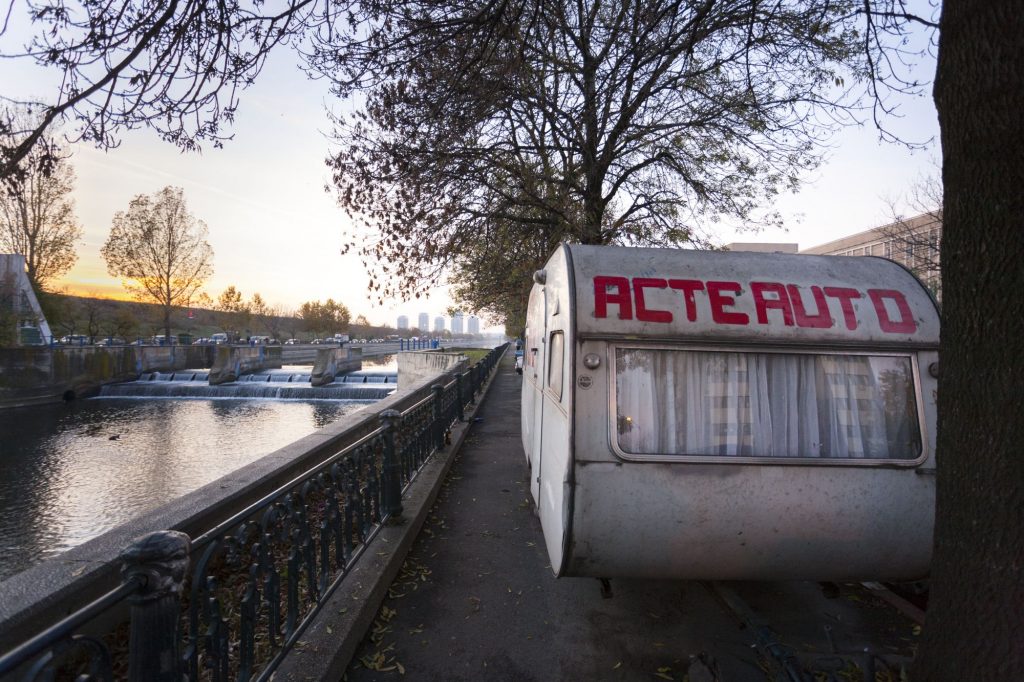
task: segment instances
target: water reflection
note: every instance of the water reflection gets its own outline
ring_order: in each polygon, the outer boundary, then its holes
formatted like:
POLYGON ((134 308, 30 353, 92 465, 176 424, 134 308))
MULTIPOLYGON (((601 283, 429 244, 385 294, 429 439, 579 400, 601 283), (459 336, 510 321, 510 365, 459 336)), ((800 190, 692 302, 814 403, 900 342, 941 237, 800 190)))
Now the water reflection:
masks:
POLYGON ((107 398, 0 412, 0 579, 92 538, 124 522, 203 485, 370 403, 349 401, 160 400, 107 398))

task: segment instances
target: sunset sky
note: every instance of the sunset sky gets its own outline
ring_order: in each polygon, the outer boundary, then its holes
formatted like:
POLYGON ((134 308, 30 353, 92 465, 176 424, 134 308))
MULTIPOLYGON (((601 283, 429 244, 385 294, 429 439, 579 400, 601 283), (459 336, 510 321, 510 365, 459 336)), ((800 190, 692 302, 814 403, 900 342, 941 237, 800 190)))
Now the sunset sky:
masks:
MULTIPOLYGON (((213 299, 232 283, 247 297, 258 291, 264 300, 294 308, 304 301, 331 298, 345 302, 354 315, 365 314, 372 323, 395 325, 397 315, 442 314, 452 303, 442 287, 425 300, 379 306, 367 299, 367 271, 357 255, 340 255, 341 246, 354 227, 324 188, 330 178, 324 160, 331 147, 325 106, 340 106, 328 94, 325 84, 308 80, 295 66, 295 54, 285 50, 273 54, 257 84, 242 94, 232 140, 221 150, 208 145, 201 153, 184 154, 146 130, 124 133, 120 147, 105 153, 87 145, 76 145, 72 161, 78 177, 74 198, 84 233, 77 263, 60 284, 75 293, 122 297, 121 283, 108 275, 99 251, 109 232, 112 216, 138 194, 152 194, 168 184, 183 187, 191 213, 207 223, 214 254, 214 275, 204 289, 213 299)), ((921 175, 933 171, 939 154, 937 117, 930 97, 902 101, 903 118, 893 123, 898 133, 915 140, 936 139, 929 149, 914 151, 881 141, 871 124, 839 132, 827 159, 798 194, 782 197, 777 205, 787 219, 788 231, 738 232, 726 229, 712 230, 722 244, 734 241, 798 242, 802 249, 889 222, 887 198, 900 199, 921 175)), ((2 60, 0 64, 2 95, 49 99, 55 75, 42 73, 27 60, 2 60)), ((2 39, 2 52, 12 52, 25 38, 25 29, 16 25, 2 39)), ((920 69, 930 78, 934 62, 920 69)))

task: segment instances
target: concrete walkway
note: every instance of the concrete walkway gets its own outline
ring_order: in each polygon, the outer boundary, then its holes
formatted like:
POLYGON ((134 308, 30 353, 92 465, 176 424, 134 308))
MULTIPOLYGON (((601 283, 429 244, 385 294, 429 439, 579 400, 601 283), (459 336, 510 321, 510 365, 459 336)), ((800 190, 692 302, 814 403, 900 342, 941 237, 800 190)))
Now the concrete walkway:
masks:
MULTIPOLYGON (((519 403, 521 383, 510 354, 504 360, 469 435, 456 458, 440 494, 374 622, 347 669, 346 680, 648 680, 733 681, 770 679, 772 664, 756 647, 758 628, 742 627, 710 586, 701 583, 613 580, 611 598, 603 597, 597 579, 552 577, 538 520, 533 514, 520 436, 519 403)), ((913 650, 914 624, 858 586, 844 586, 841 596, 827 600, 816 583, 742 583, 728 586, 769 623, 782 642, 805 654, 863 652, 865 647, 885 655, 908 656, 913 650)), ((841 658, 831 666, 850 672, 850 659, 841 658)))

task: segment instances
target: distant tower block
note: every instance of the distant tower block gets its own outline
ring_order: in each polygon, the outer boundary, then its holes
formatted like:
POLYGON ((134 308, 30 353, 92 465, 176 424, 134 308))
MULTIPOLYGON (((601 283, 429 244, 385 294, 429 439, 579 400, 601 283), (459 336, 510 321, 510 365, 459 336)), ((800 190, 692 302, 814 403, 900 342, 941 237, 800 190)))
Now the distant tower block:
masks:
POLYGON ((423 332, 429 331, 429 314, 424 312, 420 312, 418 316, 418 329, 423 332))
POLYGON ((480 334, 480 322, 477 316, 473 315, 468 318, 468 333, 473 334, 480 334))
POLYGON ((443 317, 438 316, 434 318, 433 332, 445 332, 445 321, 443 317))
POLYGON ((460 334, 464 332, 463 320, 464 318, 462 312, 458 312, 453 315, 451 322, 451 330, 453 334, 460 334))
POLYGON ((397 319, 397 329, 402 330, 409 330, 409 320, 408 316, 404 315, 400 315, 397 319))

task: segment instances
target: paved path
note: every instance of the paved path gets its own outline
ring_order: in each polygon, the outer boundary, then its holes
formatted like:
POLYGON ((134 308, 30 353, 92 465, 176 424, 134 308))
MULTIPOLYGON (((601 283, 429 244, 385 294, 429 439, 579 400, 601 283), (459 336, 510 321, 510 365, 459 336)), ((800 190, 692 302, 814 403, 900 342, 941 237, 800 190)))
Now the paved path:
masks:
MULTIPOLYGON (((552 577, 538 520, 533 514, 519 432, 519 394, 521 383, 508 354, 478 414, 480 419, 463 447, 425 527, 377 616, 375 631, 366 636, 345 676, 349 681, 378 680, 683 680, 696 656, 710 662, 723 682, 766 679, 764 658, 752 647, 757 633, 741 627, 708 585, 690 582, 612 580, 613 597, 603 599, 597 579, 552 577)), ((907 655, 912 650, 912 624, 857 588, 844 588, 843 597, 825 600, 818 585, 811 583, 742 583, 729 586, 759 613, 764 615, 782 640, 804 652, 829 652, 829 635, 839 651, 862 651, 866 644, 883 653, 907 655)), ((695 664, 688 678, 691 682, 712 680, 704 666, 695 664)))

